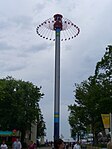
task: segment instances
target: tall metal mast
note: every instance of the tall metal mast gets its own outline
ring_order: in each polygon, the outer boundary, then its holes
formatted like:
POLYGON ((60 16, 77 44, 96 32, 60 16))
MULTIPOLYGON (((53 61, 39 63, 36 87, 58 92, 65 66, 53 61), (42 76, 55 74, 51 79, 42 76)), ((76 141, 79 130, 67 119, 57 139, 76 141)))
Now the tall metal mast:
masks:
POLYGON ((54 140, 58 139, 60 136, 60 41, 64 41, 72 39, 78 35, 80 31, 78 27, 73 23, 70 20, 63 18, 64 17, 60 14, 55 14, 53 17, 45 21, 38 26, 36 30, 38 35, 43 38, 55 41, 55 75, 54 92, 54 140), (55 31, 55 34, 52 32, 55 31), (61 32, 61 37, 60 35, 61 32))
POLYGON ((54 101, 54 140, 58 139, 59 137, 59 128, 60 112, 60 32, 62 28, 62 15, 58 14, 56 14, 57 15, 54 15, 55 24, 54 22, 55 35, 55 86, 54 101))

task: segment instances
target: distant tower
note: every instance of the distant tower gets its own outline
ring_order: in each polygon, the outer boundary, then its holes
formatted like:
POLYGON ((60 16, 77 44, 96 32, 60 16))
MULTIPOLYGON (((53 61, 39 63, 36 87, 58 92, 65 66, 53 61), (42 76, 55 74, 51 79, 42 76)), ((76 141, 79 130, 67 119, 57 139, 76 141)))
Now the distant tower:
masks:
POLYGON ((55 14, 54 17, 47 20, 42 23, 38 26, 36 30, 38 35, 43 38, 55 41, 55 82, 54 99, 54 140, 58 139, 60 134, 59 131, 60 122, 59 124, 60 118, 60 41, 64 41, 72 39, 78 35, 80 31, 80 29, 74 24, 69 20, 65 18, 60 14, 55 14), (60 33, 61 31, 61 35, 60 37, 60 33), (54 33, 55 30, 55 35, 54 33))

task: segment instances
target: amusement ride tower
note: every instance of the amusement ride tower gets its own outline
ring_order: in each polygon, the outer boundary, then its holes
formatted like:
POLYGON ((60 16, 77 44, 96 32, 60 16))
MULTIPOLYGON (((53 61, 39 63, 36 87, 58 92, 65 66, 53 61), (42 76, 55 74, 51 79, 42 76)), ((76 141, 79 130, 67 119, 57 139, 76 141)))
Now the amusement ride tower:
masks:
POLYGON ((46 39, 55 41, 55 75, 54 92, 54 140, 58 139, 60 135, 59 131, 60 127, 60 94, 60 41, 64 41, 72 39, 78 35, 80 31, 80 29, 73 23, 69 20, 65 18, 60 14, 55 14, 53 17, 45 21, 39 25, 36 29, 37 34, 41 37, 46 39), (55 31, 55 35, 54 33, 55 31), (60 34, 61 32, 61 36, 60 34))

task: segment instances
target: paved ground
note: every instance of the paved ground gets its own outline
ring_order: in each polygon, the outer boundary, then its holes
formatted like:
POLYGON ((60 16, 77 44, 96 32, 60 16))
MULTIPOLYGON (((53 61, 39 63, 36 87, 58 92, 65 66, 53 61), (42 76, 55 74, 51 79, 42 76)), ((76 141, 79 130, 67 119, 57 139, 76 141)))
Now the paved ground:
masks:
POLYGON ((53 147, 49 146, 45 147, 47 146, 43 147, 38 147, 41 149, 51 149, 53 147))
MULTIPOLYGON (((94 147, 89 147, 86 149, 106 149, 108 148, 104 148, 94 147)), ((52 147, 37 147, 37 149, 52 149, 52 147)), ((71 149, 71 147, 68 148, 71 149)))
POLYGON ((37 149, 52 149, 52 147, 37 147, 37 149))

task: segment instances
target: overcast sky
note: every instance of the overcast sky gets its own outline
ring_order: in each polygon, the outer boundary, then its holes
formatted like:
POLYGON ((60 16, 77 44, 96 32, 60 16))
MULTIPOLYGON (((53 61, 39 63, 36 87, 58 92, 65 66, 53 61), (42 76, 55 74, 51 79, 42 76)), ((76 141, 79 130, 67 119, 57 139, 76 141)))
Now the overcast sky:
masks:
POLYGON ((106 46, 112 42, 112 0, 70 0, 68 1, 62 0, 0 0, 0 78, 11 76, 17 79, 21 79, 25 81, 30 81, 34 84, 38 86, 42 86, 42 91, 45 95, 43 99, 41 100, 40 105, 46 124, 47 130, 47 139, 50 140, 53 138, 53 130, 54 124, 53 124, 54 90, 54 57, 55 53, 54 42, 50 41, 40 38, 36 33, 36 27, 41 23, 47 19, 53 17, 53 15, 59 13, 63 15, 63 17, 67 18, 77 25, 81 29, 79 36, 74 39, 70 41, 65 42, 61 42, 61 61, 60 59, 61 67, 61 107, 60 134, 64 135, 65 140, 70 138, 70 129, 68 121, 68 105, 73 104, 74 102, 74 83, 79 83, 88 78, 89 76, 94 74, 96 64, 101 58, 104 54, 106 46))

